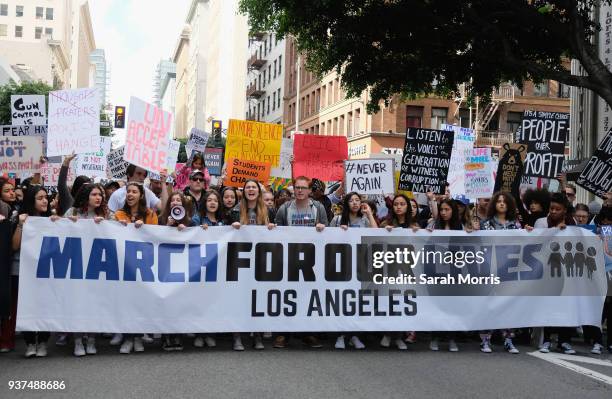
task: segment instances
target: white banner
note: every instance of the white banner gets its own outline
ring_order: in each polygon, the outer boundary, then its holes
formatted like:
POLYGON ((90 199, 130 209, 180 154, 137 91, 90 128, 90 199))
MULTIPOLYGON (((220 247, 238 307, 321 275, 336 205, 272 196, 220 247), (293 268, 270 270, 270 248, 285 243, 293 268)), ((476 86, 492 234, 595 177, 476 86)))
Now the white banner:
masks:
POLYGON ((46 112, 46 103, 44 95, 11 95, 11 109, 12 125, 47 125, 46 112))
POLYGON ((546 229, 529 233, 524 231, 498 231, 471 233, 445 231, 413 233, 410 229, 351 229, 327 228, 320 234, 312 227, 278 227, 269 232, 264 226, 246 226, 237 231, 231 227, 189 228, 181 232, 166 226, 144 226, 139 229, 109 221, 97 225, 91 220, 72 221, 30 217, 24 227, 21 253, 17 329, 23 331, 56 331, 150 333, 285 331, 459 331, 538 326, 600 325, 606 286, 601 240, 591 233, 581 228, 546 229), (378 284, 384 276, 407 278, 411 272, 418 282, 411 284, 378 284), (398 263, 407 250, 417 261, 415 268, 398 263), (572 273, 565 273, 561 263, 572 257, 572 273))

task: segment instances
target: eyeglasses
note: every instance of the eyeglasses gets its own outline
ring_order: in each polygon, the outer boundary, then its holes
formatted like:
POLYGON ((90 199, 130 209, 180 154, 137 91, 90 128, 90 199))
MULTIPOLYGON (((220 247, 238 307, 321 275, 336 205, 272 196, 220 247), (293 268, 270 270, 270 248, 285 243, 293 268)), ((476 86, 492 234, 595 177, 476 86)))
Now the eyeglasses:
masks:
POLYGON ((202 178, 192 178, 191 180, 195 182, 204 182, 204 179, 202 178))
POLYGON ((307 190, 310 188, 308 187, 301 186, 297 186, 293 188, 295 189, 294 190, 298 191, 303 190, 307 190))

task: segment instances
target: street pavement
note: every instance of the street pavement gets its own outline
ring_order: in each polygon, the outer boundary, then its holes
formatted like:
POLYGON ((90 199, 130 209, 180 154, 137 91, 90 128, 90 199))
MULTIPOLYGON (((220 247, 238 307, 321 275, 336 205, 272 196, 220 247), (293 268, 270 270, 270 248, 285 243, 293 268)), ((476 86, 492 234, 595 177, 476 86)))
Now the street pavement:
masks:
POLYGON ((165 353, 157 342, 147 345, 144 353, 120 355, 117 347, 110 347, 108 339, 98 338, 98 355, 79 358, 72 357, 72 346, 56 347, 51 339, 48 358, 24 359, 22 342, 14 353, 0 354, 0 398, 260 398, 514 398, 595 399, 612 398, 612 355, 591 356, 589 347, 577 345, 578 355, 568 360, 562 355, 552 353, 538 357, 530 354, 535 348, 520 345, 521 354, 516 355, 506 354, 498 344, 492 354, 482 354, 476 341, 460 343, 460 353, 448 353, 443 342, 439 352, 430 352, 425 334, 406 351, 379 348, 375 336, 368 337, 366 351, 349 350, 339 351, 333 349, 332 333, 323 349, 307 349, 296 339, 292 340, 290 349, 273 349, 270 341, 266 341, 266 351, 255 351, 249 346, 250 340, 243 338, 247 351, 232 352, 230 337, 219 338, 217 348, 196 349, 191 345, 192 339, 185 339, 185 351, 165 353), (62 391, 9 391, 9 380, 64 380, 67 388, 62 391))

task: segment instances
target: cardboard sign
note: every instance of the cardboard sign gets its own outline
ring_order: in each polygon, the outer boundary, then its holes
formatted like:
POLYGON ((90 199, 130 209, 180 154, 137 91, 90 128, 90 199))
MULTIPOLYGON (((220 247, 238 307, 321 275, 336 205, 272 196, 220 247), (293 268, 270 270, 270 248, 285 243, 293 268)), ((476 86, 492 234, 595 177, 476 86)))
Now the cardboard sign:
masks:
POLYGON ((127 168, 130 164, 124 160, 124 152, 125 146, 122 146, 112 151, 107 155, 107 162, 108 174, 110 178, 121 180, 125 180, 127 177, 127 168))
POLYGON ((110 152, 112 143, 110 137, 106 137, 100 136, 100 149, 97 153, 80 154, 75 158, 74 163, 76 166, 76 174, 90 177, 103 179, 107 178, 107 157, 110 152))
POLYGON ((553 178, 561 173, 564 159, 565 144, 569 133, 570 115, 566 113, 535 111, 525 110, 522 121, 517 133, 519 143, 527 145, 527 155, 524 164, 524 174, 528 176, 536 176, 549 178, 553 178))
POLYGON ((345 189, 347 193, 352 192, 356 192, 360 194, 373 194, 371 195, 394 193, 394 159, 363 159, 361 160, 349 160, 345 161, 345 189))
POLYGON ((605 198, 606 193, 612 191, 612 127, 607 133, 603 140, 599 144, 596 150, 586 166, 576 181, 576 183, 590 192, 602 198, 605 198))
POLYGON ((603 241, 604 252, 605 260, 605 269, 607 273, 612 272, 612 226, 606 225, 601 226, 601 237, 603 241))
POLYGON ((12 137, 27 136, 36 136, 42 138, 43 150, 43 155, 46 154, 47 125, 25 125, 21 126, 5 125, 0 125, 0 136, 4 137, 8 136, 12 137))
POLYGON ((470 157, 469 157, 467 162, 469 163, 473 163, 488 162, 492 161, 491 149, 490 147, 486 147, 484 148, 473 148, 470 157))
POLYGON ((167 167, 167 161, 169 149, 170 132, 172 125, 172 114, 163 110, 155 105, 147 103, 135 97, 131 97, 130 102, 124 158, 126 161, 150 171, 160 172, 167 167))
POLYGON ((174 172, 178 158, 178 156, 180 149, 180 142, 173 139, 169 139, 168 152, 166 165, 167 173, 170 174, 174 172))
POLYGON ((286 178, 291 178, 291 163, 290 161, 293 154, 293 139, 286 138, 282 138, 281 148, 280 153, 279 164, 277 167, 273 167, 271 172, 271 176, 286 178))
POLYGON ((264 163, 255 161, 243 160, 232 158, 228 161, 227 174, 224 182, 226 186, 239 187, 243 187, 246 180, 253 179, 265 184, 269 181, 271 167, 269 163, 264 163))
POLYGON ((223 148, 206 148, 206 152, 204 154, 205 165, 209 172, 210 176, 220 176, 223 162, 222 163, 223 155, 223 148))
POLYGON ((414 128, 408 128, 406 135, 405 145, 400 176, 399 189, 408 191, 425 193, 429 191, 442 195, 445 191, 454 138, 454 131, 449 131, 414 128))
POLYGON ((465 128, 453 125, 442 124, 442 130, 453 131, 454 136, 452 152, 448 174, 449 189, 452 196, 458 196, 466 193, 465 180, 465 164, 471 156, 475 140, 475 133, 473 129, 465 128))
POLYGON ((19 176, 32 173, 37 173, 40 168, 40 159, 42 155, 42 143, 40 137, 26 136, 20 137, 4 137, 0 138, 0 170, 4 172, 15 173, 19 176))
POLYGON ((12 125, 47 125, 45 95, 11 95, 11 111, 12 125))
POLYGON ((513 144, 505 143, 500 149, 500 154, 495 183, 494 192, 503 191, 512 193, 518 195, 522 177, 523 175, 523 163, 525 159, 527 149, 526 145, 520 144, 513 144))
POLYGON ((189 148, 193 151, 194 150, 203 153, 205 152, 207 143, 209 139, 210 135, 201 130, 194 128, 192 128, 189 139, 186 145, 189 148))
POLYGON ((342 180, 344 173, 344 162, 348 157, 348 149, 347 138, 344 136, 327 136, 296 134, 294 137, 294 156, 293 177, 304 176, 312 178, 317 178, 323 181, 335 181, 342 180))
POLYGON ((98 89, 94 88, 55 91, 49 92, 49 110, 47 144, 47 156, 68 155, 72 153, 80 154, 85 153, 93 153, 99 151, 100 115, 100 98, 98 89))
POLYGON ((488 198, 492 196, 495 182, 493 175, 493 162, 480 162, 478 163, 465 163, 465 196, 470 199, 475 200, 479 198, 488 198))
MULTIPOLYGON (((40 166, 40 171, 45 187, 57 187, 60 170, 62 166, 62 162, 48 162, 40 166)), ((76 176, 75 172, 75 168, 71 165, 68 169, 67 179, 66 183, 70 186, 73 183, 76 176)))
POLYGON ((225 154, 226 161, 232 158, 268 163, 275 167, 279 165, 281 142, 283 131, 282 125, 267 123, 230 119, 227 135, 225 154))

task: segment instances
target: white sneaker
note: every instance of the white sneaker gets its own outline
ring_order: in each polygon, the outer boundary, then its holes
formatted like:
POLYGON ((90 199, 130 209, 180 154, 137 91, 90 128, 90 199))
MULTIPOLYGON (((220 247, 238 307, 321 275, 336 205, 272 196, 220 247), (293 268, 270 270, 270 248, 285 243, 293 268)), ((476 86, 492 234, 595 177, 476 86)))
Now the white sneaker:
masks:
POLYGON ((575 354, 576 352, 569 343, 562 343, 561 348, 560 348, 564 353, 565 354, 575 354))
POLYGON ((491 350, 490 344, 488 339, 486 339, 481 342, 480 347, 481 352, 486 353, 492 353, 492 348, 491 350))
POLYGON ((265 345, 264 347, 262 336, 259 334, 258 334, 254 336, 254 349, 258 350, 262 350, 265 349, 265 345))
POLYGON ((86 343, 86 351, 87 355, 93 355, 97 354, 97 350, 95 344, 95 338, 93 337, 88 337, 86 343))
POLYGON ((124 354, 130 354, 132 351, 134 345, 133 340, 134 339, 128 339, 124 340, 120 348, 119 353, 124 354))
POLYGON ((335 349, 344 350, 345 348, 345 339, 344 335, 340 335, 342 336, 338 336, 334 347, 335 349))
POLYGON ((25 355, 26 358, 30 358, 36 356, 37 350, 36 345, 32 344, 28 344, 26 348, 25 355))
POLYGON ((391 337, 388 335, 384 335, 380 342, 380 346, 385 348, 389 348, 391 343, 391 337))
POLYGON ((272 337, 272 332, 266 332, 264 333, 263 334, 263 338, 266 339, 271 339, 272 337))
POLYGON ((58 335, 56 340, 55 343, 56 346, 66 346, 67 344, 68 338, 68 334, 62 333, 58 335))
POLYGON ((398 338, 394 340, 394 342, 398 350, 407 350, 407 346, 405 342, 400 338, 398 338))
POLYGON ((365 349, 365 346, 361 340, 356 336, 352 336, 350 342, 348 343, 356 349, 359 350, 365 349))
POLYGON ((591 353, 594 354, 601 355, 602 353, 603 347, 601 344, 597 343, 596 342, 591 350, 591 353))
POLYGON ((82 338, 75 338, 74 343, 74 356, 80 357, 86 355, 85 349, 82 340, 82 338))
POLYGON ((235 337, 233 341, 233 350, 236 351, 244 351, 245 349, 242 343, 241 338, 242 337, 235 337))
POLYGON ((451 339, 450 341, 449 339, 449 351, 452 352, 458 352, 459 350, 457 345, 455 341, 451 339))
POLYGON ((514 345, 511 338, 506 338, 504 343, 504 347, 506 351, 512 354, 516 354, 520 353, 519 351, 514 345))
POLYGON ((134 340, 133 346, 134 352, 144 352, 143 338, 139 337, 135 337, 134 340))
POLYGON ((207 336, 203 338, 207 347, 212 348, 216 347, 216 341, 214 337, 210 336, 207 336))
POLYGON ((548 353, 550 352, 551 344, 550 342, 544 342, 540 348, 539 347, 539 352, 544 353, 548 353))
POLYGON ((39 343, 36 348, 36 357, 46 357, 48 354, 47 348, 47 344, 43 342, 44 343, 39 343))
POLYGON ((121 344, 123 340, 123 334, 119 333, 115 333, 113 336, 113 337, 110 342, 110 345, 113 346, 117 346, 121 344))
POLYGON ((439 351, 439 343, 437 339, 432 339, 429 346, 431 351, 439 351))
POLYGON ((194 344, 193 342, 194 347, 198 348, 202 348, 204 345, 204 339, 200 336, 199 336, 194 339, 194 344))
MULTIPOLYGON (((143 337, 142 335, 141 340, 145 343, 150 344, 154 342, 154 338, 152 337, 148 334, 143 334, 143 337)), ((136 344, 135 345, 136 347, 136 344)))

